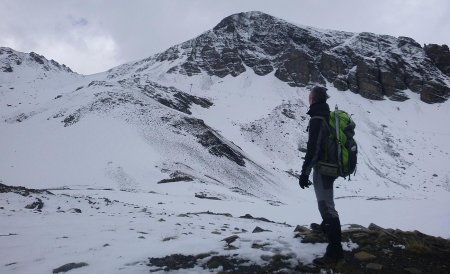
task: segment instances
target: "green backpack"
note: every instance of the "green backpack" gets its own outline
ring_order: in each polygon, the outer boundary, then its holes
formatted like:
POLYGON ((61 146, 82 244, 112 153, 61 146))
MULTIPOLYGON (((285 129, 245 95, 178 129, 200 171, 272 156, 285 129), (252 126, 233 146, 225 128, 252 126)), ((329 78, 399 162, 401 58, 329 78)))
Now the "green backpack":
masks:
MULTIPOLYGON (((325 142, 321 157, 316 166, 320 174, 332 177, 345 177, 349 176, 356 171, 357 157, 357 145, 354 139, 355 132, 354 130, 356 125, 349 114, 344 111, 338 109, 337 104, 334 111, 330 113, 330 118, 329 123, 323 123, 328 133, 325 142)), ((317 118, 325 121, 325 119, 321 117, 313 117, 310 119, 317 118)))

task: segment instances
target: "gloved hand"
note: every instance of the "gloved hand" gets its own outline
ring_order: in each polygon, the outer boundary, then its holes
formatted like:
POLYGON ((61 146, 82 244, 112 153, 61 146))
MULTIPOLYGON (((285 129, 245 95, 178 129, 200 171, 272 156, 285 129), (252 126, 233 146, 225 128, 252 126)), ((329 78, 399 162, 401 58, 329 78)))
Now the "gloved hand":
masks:
POLYGON ((300 176, 299 180, 299 184, 302 189, 307 188, 309 188, 310 184, 309 180, 309 176, 303 173, 300 176))

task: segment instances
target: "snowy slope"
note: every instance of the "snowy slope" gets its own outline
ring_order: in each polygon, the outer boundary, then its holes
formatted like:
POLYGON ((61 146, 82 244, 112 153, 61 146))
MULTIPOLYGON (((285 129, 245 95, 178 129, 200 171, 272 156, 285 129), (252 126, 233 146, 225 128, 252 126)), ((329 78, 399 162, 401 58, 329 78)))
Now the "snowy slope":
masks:
MULTIPOLYGON (((307 263, 324 251, 325 245, 306 245, 292 241, 292 226, 236 218, 248 214, 293 226, 317 221, 319 217, 312 189, 301 190, 294 175, 299 172, 306 143, 308 88, 291 86, 279 80, 273 71, 263 76, 248 67, 238 75, 215 76, 205 72, 190 76, 167 71, 185 61, 184 57, 159 61, 155 57, 121 66, 104 73, 87 76, 78 75, 41 57, 44 66, 29 55, 2 48, 0 64, 12 64, 11 70, 0 72, 0 184, 50 189, 54 194, 35 194, 25 197, 12 193, 0 193, 0 253, 0 272, 25 273, 46 273, 65 263, 83 261, 90 265, 79 269, 79 273, 118 272, 135 273, 147 271, 146 258, 178 252, 188 254, 214 251, 224 255, 236 252, 224 250, 223 238, 239 232, 239 254, 261 263, 261 253, 255 254, 250 243, 268 241, 274 246, 264 251, 271 254, 294 253, 298 260, 307 263), (44 201, 41 212, 23 208, 38 198, 44 201), (257 225, 272 231, 261 234, 247 234, 257 225), (207 211, 232 215, 191 214, 207 211), (21 65, 10 63, 19 57, 21 65)), ((352 114, 357 125, 356 136, 360 148, 358 171, 351 181, 338 179, 335 194, 337 207, 343 223, 378 224, 383 226, 424 232, 450 238, 450 192, 449 147, 450 128, 445 120, 450 114, 449 102, 427 104, 421 101, 419 95, 409 90, 403 91, 409 99, 403 102, 369 100, 349 91, 339 91, 328 81, 331 108, 336 105, 352 114)))
POLYGON ((269 189, 259 187, 264 181, 271 185, 276 181, 272 175, 246 157, 240 149, 226 140, 202 122, 189 114, 190 104, 198 104, 205 108, 211 104, 205 99, 189 95, 181 91, 160 86, 148 80, 135 78, 129 81, 111 82, 95 80, 68 93, 40 105, 38 109, 27 112, 16 111, 11 115, 4 115, 2 143, 5 159, 2 172, 4 181, 24 185, 30 184, 41 187, 58 187, 78 185, 92 185, 104 187, 113 185, 120 189, 145 189, 162 179, 182 175, 208 182, 224 184, 230 187, 241 187, 245 190, 252 189, 256 192, 271 193, 269 189), (30 173, 19 173, 14 170, 30 169, 30 173))

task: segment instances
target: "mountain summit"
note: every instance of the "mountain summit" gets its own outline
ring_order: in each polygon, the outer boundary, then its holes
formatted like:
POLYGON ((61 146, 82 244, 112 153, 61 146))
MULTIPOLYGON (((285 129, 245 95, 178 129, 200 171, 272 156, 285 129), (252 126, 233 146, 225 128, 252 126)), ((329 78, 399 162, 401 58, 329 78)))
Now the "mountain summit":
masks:
POLYGON ((320 29, 296 25, 261 12, 254 11, 231 15, 225 18, 211 30, 204 33, 196 38, 170 48, 164 52, 137 64, 137 71, 144 71, 149 62, 177 62, 166 71, 170 73, 178 73, 190 76, 205 72, 222 78, 228 75, 236 76, 249 69, 262 76, 274 72, 275 77, 291 86, 302 87, 330 82, 339 90, 349 90, 369 99, 380 100, 386 97, 392 100, 401 101, 408 99, 404 92, 407 88, 419 94, 425 103, 444 102, 450 95, 449 79, 450 53, 447 46, 429 45, 423 48, 411 38, 375 34, 366 32, 356 33, 320 29))

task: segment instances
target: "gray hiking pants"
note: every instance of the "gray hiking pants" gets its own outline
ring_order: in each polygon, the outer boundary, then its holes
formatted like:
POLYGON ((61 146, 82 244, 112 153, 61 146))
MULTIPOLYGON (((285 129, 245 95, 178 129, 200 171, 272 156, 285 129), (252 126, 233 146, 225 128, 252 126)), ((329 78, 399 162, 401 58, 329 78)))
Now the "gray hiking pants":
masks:
POLYGON ((313 183, 316 196, 318 204, 319 211, 321 215, 323 220, 330 218, 339 218, 338 212, 336 211, 334 202, 333 191, 333 185, 336 178, 321 175, 314 167, 313 172, 313 183))

